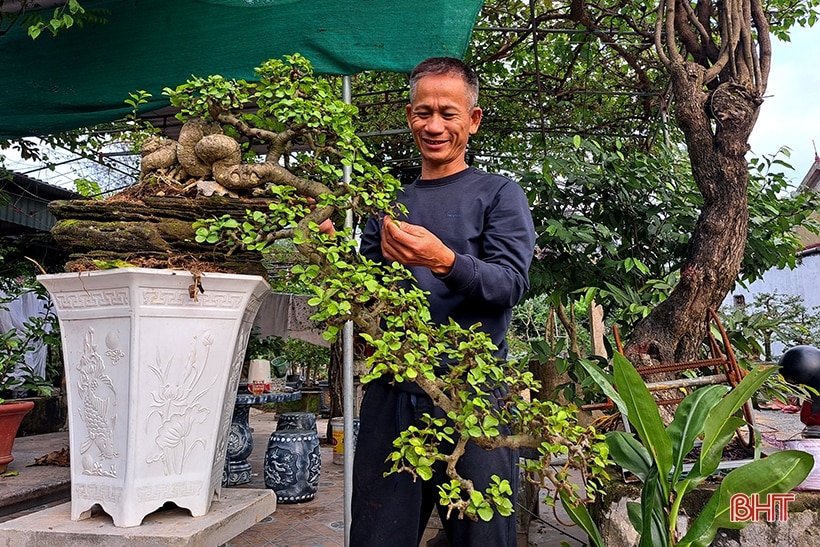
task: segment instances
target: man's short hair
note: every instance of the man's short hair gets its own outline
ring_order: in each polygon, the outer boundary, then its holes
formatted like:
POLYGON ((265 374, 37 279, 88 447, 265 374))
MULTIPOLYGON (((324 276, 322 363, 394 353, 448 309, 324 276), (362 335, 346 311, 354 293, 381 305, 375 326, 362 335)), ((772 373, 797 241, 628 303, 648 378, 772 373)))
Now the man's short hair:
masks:
POLYGON ((411 103, 414 98, 417 84, 420 79, 426 76, 433 75, 443 75, 448 74, 457 76, 462 78, 467 85, 471 106, 476 107, 478 102, 479 84, 477 75, 474 70, 461 60, 457 58, 449 57, 432 57, 421 62, 415 67, 410 76, 410 97, 411 103))

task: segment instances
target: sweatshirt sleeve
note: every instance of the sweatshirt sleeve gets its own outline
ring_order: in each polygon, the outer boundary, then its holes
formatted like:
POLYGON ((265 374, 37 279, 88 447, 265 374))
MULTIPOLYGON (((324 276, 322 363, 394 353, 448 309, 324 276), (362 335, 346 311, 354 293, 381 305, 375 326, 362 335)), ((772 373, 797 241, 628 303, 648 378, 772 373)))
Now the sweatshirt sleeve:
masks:
POLYGON ((533 257, 535 241, 535 233, 528 201, 521 187, 513 181, 509 181, 499 189, 485 215, 485 224, 480 248, 477 253, 457 253, 453 267, 448 274, 436 276, 446 284, 449 289, 471 299, 478 299, 492 305, 511 307, 518 303, 529 287, 528 271, 533 257))
POLYGON ((366 222, 360 239, 359 252, 367 258, 376 262, 384 261, 381 251, 381 223, 376 215, 372 215, 366 222))

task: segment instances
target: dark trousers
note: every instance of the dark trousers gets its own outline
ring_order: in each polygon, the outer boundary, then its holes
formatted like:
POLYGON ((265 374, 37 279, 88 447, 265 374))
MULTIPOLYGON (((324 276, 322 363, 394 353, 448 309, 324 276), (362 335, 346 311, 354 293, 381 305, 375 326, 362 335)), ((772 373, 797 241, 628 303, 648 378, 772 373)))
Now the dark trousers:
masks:
MULTIPOLYGON (((425 413, 438 417, 444 415, 426 395, 409 393, 377 381, 369 384, 364 395, 360 415, 360 426, 354 459, 352 504, 351 543, 352 547, 418 547, 433 508, 437 508, 451 547, 516 547, 516 516, 502 517, 497 515, 489 522, 458 519, 456 514, 447 519, 447 509, 439 504, 438 485, 450 481, 440 461, 431 480, 425 482, 419 478, 414 482, 412 475, 406 472, 384 476, 391 466, 386 460, 393 449, 393 440, 410 425, 419 423, 420 416, 425 413)), ((509 481, 515 494, 518 480, 517 451, 504 448, 487 451, 469 442, 466 452, 460 459, 457 468, 462 477, 471 479, 478 490, 483 492, 494 474, 509 481)), ((445 445, 441 452, 450 452, 445 445)))

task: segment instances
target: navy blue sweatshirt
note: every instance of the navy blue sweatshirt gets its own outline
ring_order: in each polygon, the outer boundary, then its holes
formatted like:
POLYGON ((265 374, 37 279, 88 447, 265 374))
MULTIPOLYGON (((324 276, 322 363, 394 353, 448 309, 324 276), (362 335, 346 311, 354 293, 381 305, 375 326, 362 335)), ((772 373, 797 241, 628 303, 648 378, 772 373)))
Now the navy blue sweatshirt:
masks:
MULTIPOLYGON (((400 220, 423 226, 440 238, 456 255, 452 269, 447 275, 436 275, 424 267, 410 267, 419 287, 428 292, 432 319, 439 324, 447 323, 450 317, 465 328, 480 322, 483 330, 491 335, 493 341, 499 348, 497 356, 504 358, 507 352, 506 335, 510 323, 512 310, 529 287, 528 270, 533 256, 535 236, 530 209, 522 187, 507 178, 470 167, 459 173, 435 180, 417 180, 403 188, 396 199, 408 209, 408 216, 400 220)), ((360 249, 363 255, 375 261, 384 261, 380 247, 381 221, 374 217, 368 220, 362 238, 360 249)))

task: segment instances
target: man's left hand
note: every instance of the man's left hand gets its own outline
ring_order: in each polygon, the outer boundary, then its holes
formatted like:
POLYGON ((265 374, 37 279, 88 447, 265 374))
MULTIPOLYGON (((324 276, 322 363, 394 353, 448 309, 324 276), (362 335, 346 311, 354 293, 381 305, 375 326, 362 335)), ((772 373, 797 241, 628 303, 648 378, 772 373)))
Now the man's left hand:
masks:
POLYGON ((386 216, 383 220, 381 247, 383 256, 389 260, 396 261, 406 266, 421 266, 429 268, 432 272, 441 275, 449 273, 455 260, 455 253, 436 236, 424 227, 405 222, 395 220, 386 216))

